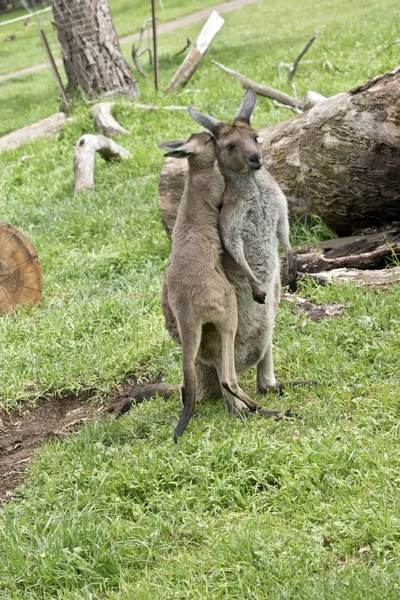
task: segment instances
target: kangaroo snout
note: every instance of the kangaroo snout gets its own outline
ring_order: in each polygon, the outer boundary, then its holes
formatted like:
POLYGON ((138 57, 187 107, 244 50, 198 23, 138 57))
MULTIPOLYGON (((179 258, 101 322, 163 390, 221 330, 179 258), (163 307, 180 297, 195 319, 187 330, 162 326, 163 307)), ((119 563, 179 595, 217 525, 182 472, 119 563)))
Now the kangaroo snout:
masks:
POLYGON ((251 154, 248 158, 248 165, 250 169, 257 170, 261 168, 263 164, 263 159, 261 155, 257 153, 253 153, 255 154, 251 154))

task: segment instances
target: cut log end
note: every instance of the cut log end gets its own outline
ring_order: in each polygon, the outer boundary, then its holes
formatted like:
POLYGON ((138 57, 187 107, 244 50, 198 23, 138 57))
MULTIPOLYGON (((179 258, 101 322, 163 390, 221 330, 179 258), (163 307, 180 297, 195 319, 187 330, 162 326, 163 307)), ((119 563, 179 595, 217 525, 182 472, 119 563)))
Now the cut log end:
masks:
POLYGON ((6 314, 14 311, 20 305, 36 304, 40 300, 43 286, 43 276, 41 266, 35 249, 21 232, 10 224, 0 221, 0 314, 6 314))

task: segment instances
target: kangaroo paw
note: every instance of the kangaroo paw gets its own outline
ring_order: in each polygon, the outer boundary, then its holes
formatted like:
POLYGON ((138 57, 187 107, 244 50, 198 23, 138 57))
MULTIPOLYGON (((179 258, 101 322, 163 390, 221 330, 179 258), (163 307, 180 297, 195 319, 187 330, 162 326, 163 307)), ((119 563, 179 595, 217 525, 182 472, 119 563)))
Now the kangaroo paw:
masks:
POLYGON ((257 302, 261 304, 265 304, 266 293, 263 288, 258 286, 253 286, 252 291, 253 299, 257 302))

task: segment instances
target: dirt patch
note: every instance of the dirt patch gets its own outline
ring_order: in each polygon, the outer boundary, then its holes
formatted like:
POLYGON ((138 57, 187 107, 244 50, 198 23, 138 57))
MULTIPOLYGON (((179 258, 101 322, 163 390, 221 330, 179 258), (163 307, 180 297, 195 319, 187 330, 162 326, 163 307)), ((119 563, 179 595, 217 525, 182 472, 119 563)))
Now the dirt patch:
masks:
POLYGON ((10 414, 0 413, 0 505, 13 497, 13 490, 21 483, 25 475, 26 468, 33 456, 36 449, 44 443, 51 440, 65 438, 69 433, 78 429, 88 421, 95 421, 102 418, 109 418, 117 415, 120 408, 132 395, 135 386, 128 385, 106 397, 102 402, 89 400, 94 395, 89 393, 78 396, 56 397, 40 401, 37 405, 28 407, 21 412, 14 412, 10 414))

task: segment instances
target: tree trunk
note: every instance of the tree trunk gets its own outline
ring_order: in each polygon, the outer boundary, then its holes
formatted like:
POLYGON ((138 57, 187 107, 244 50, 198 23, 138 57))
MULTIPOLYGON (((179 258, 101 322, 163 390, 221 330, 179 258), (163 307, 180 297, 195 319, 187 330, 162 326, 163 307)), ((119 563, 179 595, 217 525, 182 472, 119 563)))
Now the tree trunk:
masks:
POLYGON ((138 94, 137 84, 131 71, 122 55, 119 42, 113 25, 109 8, 108 0, 52 0, 53 15, 68 80, 67 92, 74 94, 80 88, 89 96, 104 94, 112 95, 123 94, 137 98, 138 94))
MULTIPOLYGON (((376 78, 355 89, 327 99, 300 115, 273 126, 260 130, 259 135, 267 168, 275 177, 287 195, 291 217, 298 215, 317 214, 331 227, 340 234, 346 235, 358 228, 400 220, 400 68, 392 72, 376 78)), ((168 159, 162 169, 159 186, 159 201, 165 227, 171 232, 183 188, 186 165, 177 159, 168 159)))

